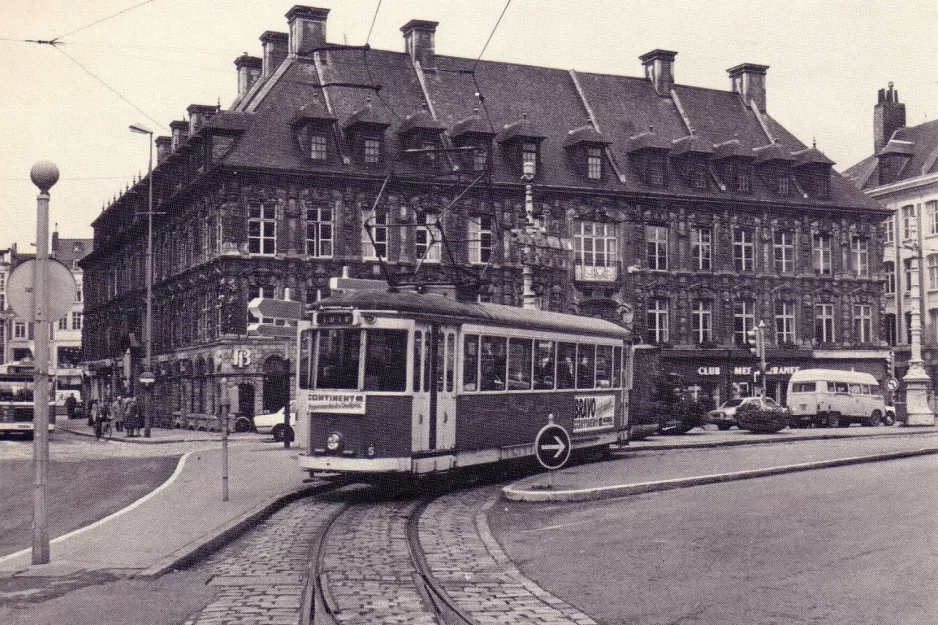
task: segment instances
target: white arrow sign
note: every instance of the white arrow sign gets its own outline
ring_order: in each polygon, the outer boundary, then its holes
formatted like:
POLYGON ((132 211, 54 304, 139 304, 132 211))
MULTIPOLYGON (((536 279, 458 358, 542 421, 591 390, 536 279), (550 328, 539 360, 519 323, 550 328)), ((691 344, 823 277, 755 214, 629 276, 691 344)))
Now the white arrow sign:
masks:
POLYGON ((551 445, 545 444, 541 444, 541 449, 548 450, 546 451, 556 450, 553 457, 555 458, 559 458, 565 450, 566 446, 559 436, 553 436, 556 443, 551 445))

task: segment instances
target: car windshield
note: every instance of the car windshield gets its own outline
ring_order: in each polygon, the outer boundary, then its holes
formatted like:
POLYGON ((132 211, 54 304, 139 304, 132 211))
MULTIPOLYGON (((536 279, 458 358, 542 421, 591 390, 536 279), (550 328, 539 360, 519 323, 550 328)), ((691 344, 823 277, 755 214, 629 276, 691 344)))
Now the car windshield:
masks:
POLYGON ((736 407, 742 404, 744 400, 741 398, 729 400, 723 404, 724 408, 736 407))
POLYGON ((771 398, 767 397, 763 399, 765 403, 766 404, 770 406, 778 406, 778 404, 771 398))

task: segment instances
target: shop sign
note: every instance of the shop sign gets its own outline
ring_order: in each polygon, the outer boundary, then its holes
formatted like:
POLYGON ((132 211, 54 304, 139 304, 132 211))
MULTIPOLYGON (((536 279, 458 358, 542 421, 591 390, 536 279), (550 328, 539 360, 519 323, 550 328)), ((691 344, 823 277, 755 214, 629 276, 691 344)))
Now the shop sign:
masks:
POLYGON ((697 371, 698 375, 703 376, 719 376, 721 372, 721 368, 718 366, 700 366, 697 371))
POLYGON ((365 397, 362 393, 349 392, 345 393, 341 392, 313 392, 308 395, 308 406, 310 412, 324 412, 344 414, 365 414, 365 397))
POLYGON ((800 370, 800 366, 773 366, 767 369, 767 375, 790 375, 795 372, 800 370))
POLYGON ((582 396, 575 396, 575 409, 573 423, 573 432, 583 432, 611 427, 614 425, 615 413, 615 395, 586 395, 582 396))

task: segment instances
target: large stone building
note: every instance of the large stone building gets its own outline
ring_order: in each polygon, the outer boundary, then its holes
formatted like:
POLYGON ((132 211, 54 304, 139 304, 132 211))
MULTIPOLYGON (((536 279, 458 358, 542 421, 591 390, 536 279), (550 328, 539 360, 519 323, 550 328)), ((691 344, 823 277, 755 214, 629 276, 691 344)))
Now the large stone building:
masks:
MULTIPOLYGON (((743 64, 729 70, 729 90, 704 89, 675 83, 675 52, 655 50, 640 57, 645 76, 631 77, 443 56, 435 53, 435 22, 412 20, 403 26, 404 53, 330 44, 325 36, 328 10, 298 6, 287 12, 288 33, 264 32, 262 57, 242 56, 236 60, 239 95, 227 111, 193 104, 188 120, 172 122, 172 137, 157 137, 158 165, 154 172, 154 344, 158 423, 216 411, 221 376, 240 384, 241 413, 276 408, 283 400, 289 348, 283 341, 247 335, 247 302, 257 295, 311 302, 328 293, 330 277, 341 275, 414 283, 453 282, 462 296, 520 305, 524 289, 523 260, 533 265, 533 291, 540 306, 633 323, 644 354, 656 354, 665 369, 679 373, 695 391, 719 401, 734 393, 750 393, 756 361, 742 342, 755 324, 766 323, 770 392, 780 397, 789 371, 814 364, 866 369, 883 378, 885 359, 880 330, 880 227, 886 213, 831 169, 831 161, 790 134, 767 113, 766 66, 743 64), (534 198, 534 235, 525 211, 525 192, 534 198)), ((129 351, 137 377, 144 315, 147 181, 143 179, 95 219, 95 251, 83 263, 88 276, 85 348, 100 388, 117 386, 122 355, 129 351)))
POLYGON ((922 354, 926 371, 933 381, 938 373, 938 121, 932 121, 910 127, 906 126, 906 106, 899 101, 898 93, 890 82, 888 89, 880 89, 874 109, 874 153, 843 173, 870 197, 879 201, 889 212, 885 233, 883 263, 886 282, 885 315, 885 336, 890 344, 896 346, 896 367, 901 378, 910 355, 912 307, 917 303, 920 308, 922 354))

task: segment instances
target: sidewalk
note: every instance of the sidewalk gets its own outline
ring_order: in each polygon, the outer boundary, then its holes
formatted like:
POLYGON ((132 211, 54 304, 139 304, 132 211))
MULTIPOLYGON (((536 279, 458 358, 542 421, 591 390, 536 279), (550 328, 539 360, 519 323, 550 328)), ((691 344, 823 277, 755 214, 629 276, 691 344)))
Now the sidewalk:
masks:
MULTIPOLYGON (((0 558, 0 575, 54 576, 67 575, 80 571, 109 571, 126 575, 158 575, 208 552, 267 516, 275 509, 313 487, 305 483, 306 474, 299 469, 296 459, 298 451, 260 440, 257 434, 233 434, 228 445, 229 501, 222 501, 222 453, 219 433, 161 430, 153 428, 151 439, 114 439, 131 443, 154 444, 185 441, 205 441, 205 447, 183 455, 173 475, 160 487, 127 507, 92 524, 52 540, 50 564, 31 565, 31 548, 0 558)), ((77 420, 56 425, 60 429, 91 436, 86 422, 77 420)))
POLYGON ((623 446, 610 461, 581 464, 524 478, 504 488, 503 493, 506 499, 531 502, 591 500, 815 469, 938 453, 938 427, 912 428, 855 428, 784 431, 778 433, 761 435, 737 430, 722 432, 695 430, 684 436, 660 436, 623 446))
MULTIPOLYGON (((184 429, 177 429, 159 428, 153 427, 151 431, 151 435, 148 439, 142 435, 128 438, 125 432, 114 432, 111 439, 123 442, 138 444, 161 444, 185 442, 212 441, 219 441, 221 435, 217 432, 200 431, 184 429)), ((56 430, 61 430, 80 436, 95 437, 94 428, 88 425, 86 419, 69 419, 62 417, 58 417, 55 424, 56 430)), ((232 434, 230 440, 240 440, 247 437, 257 438, 258 434, 248 433, 232 434)))

